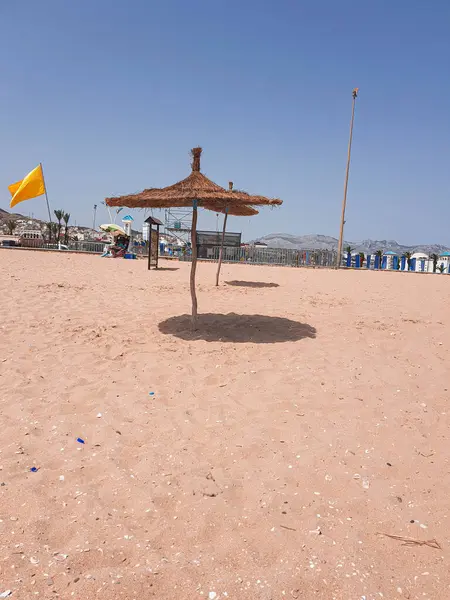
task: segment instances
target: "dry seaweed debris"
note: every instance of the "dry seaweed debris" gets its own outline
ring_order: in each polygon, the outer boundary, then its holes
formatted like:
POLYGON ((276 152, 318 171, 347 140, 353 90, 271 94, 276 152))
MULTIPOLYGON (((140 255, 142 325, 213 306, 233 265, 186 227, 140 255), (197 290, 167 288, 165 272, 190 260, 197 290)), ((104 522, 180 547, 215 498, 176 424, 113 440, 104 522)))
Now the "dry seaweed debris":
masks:
POLYGON ((402 541, 404 546, 427 546, 436 549, 442 550, 442 547, 436 539, 426 540, 420 540, 408 537, 396 535, 385 533, 379 533, 377 534, 388 537, 395 540, 402 541))

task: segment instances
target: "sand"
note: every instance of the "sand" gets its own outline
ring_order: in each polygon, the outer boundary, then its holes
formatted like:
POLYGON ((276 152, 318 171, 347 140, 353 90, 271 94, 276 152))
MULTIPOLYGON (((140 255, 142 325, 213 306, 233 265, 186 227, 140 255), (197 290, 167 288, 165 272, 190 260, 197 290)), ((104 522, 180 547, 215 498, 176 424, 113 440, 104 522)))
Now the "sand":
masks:
POLYGON ((392 273, 342 272, 224 264, 221 287, 214 287, 215 264, 198 264, 200 330, 193 336, 189 328, 188 264, 167 261, 166 270, 148 272, 144 261, 114 260, 85 255, 5 250, 0 251, 1 315, 0 360, 1 411, 0 496, 0 593, 11 589, 13 598, 119 598, 276 600, 286 598, 345 600, 449 598, 449 382, 448 357, 450 338, 447 304, 450 288, 449 276, 392 273), (436 540, 438 545, 408 545, 380 534, 404 536, 421 541, 436 540))

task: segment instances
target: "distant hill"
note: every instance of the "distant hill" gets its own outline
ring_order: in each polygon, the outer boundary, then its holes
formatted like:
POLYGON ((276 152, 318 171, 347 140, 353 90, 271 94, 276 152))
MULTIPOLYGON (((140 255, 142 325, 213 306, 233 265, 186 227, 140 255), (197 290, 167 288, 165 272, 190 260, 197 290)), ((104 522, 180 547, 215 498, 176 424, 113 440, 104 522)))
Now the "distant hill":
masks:
MULTIPOLYGON (((272 233, 253 241, 264 242, 268 247, 277 248, 296 249, 337 250, 338 239, 333 237, 318 234, 298 236, 284 233, 272 233)), ((402 245, 394 240, 372 240, 369 239, 358 242, 344 242, 344 248, 350 245, 355 252, 364 252, 367 254, 374 254, 377 250, 388 251, 392 251, 401 254, 408 251, 420 251, 428 254, 433 253, 439 253, 450 250, 450 248, 439 244, 430 244, 402 245)))
POLYGON ((12 220, 19 219, 24 219, 28 218, 20 214, 16 213, 11 213, 1 208, 0 209, 0 221, 14 219, 12 220))
MULTIPOLYGON (((47 222, 36 218, 31 218, 18 213, 11 213, 1 208, 0 209, 0 233, 6 233, 7 229, 6 223, 11 220, 18 221, 19 227, 16 231, 16 233, 20 233, 21 229, 25 228, 30 229, 36 229, 47 232, 47 222)), ((88 238, 95 239, 99 236, 99 232, 87 226, 80 226, 69 224, 69 230, 72 235, 84 234, 88 238)), ((141 235, 140 231, 131 230, 134 237, 141 235)), ((53 219, 56 222, 55 216, 53 219)))

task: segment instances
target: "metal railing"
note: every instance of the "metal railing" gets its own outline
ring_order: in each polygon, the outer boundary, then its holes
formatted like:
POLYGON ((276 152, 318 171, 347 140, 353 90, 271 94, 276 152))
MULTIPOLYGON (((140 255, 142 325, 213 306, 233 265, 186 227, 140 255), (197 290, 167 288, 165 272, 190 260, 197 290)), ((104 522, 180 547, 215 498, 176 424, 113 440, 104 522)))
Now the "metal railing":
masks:
MULTIPOLYGON (((238 263, 262 265, 274 265, 296 267, 336 267, 337 252, 328 250, 313 250, 315 249, 303 250, 269 248, 247 247, 232 248, 230 247, 224 247, 223 252, 223 261, 230 263, 238 263)), ((219 257, 220 247, 205 248, 199 247, 198 259, 205 260, 217 261, 219 257)), ((186 261, 192 260, 190 254, 186 254, 179 258, 186 261)))
MULTIPOLYGON (((69 240, 68 244, 60 243, 49 243, 40 238, 36 238, 34 239, 27 239, 21 240, 19 244, 15 241, 11 243, 7 240, 1 244, 5 247, 13 247, 18 246, 23 248, 49 250, 53 250, 79 252, 86 252, 98 254, 102 254, 109 244, 105 242, 88 240, 78 241, 69 240)), ((148 244, 145 242, 132 242, 131 251, 139 256, 148 256, 148 244)))
POLYGON ((95 253, 103 253, 106 244, 104 242, 88 241, 72 241, 68 243, 69 250, 74 251, 88 252, 95 253))
MULTIPOLYGON (((99 254, 103 253, 105 246, 105 242, 89 241, 70 241, 67 245, 62 243, 49 243, 39 238, 37 239, 25 239, 20 242, 19 247, 32 249, 53 250, 80 252, 86 252, 99 254)), ((6 244, 3 242, 2 246, 10 246, 10 244, 6 244)))

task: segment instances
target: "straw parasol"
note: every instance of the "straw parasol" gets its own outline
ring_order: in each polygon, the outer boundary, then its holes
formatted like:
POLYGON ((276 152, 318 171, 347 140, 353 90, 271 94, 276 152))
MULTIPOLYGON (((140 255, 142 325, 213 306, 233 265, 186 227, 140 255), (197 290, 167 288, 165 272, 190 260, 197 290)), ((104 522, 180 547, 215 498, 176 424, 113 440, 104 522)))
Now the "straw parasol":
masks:
POLYGON ((154 208, 193 207, 191 238, 192 242, 192 258, 190 280, 190 287, 192 302, 192 323, 195 328, 197 313, 197 300, 195 286, 195 278, 197 262, 197 251, 196 234, 198 206, 216 212, 242 216, 255 214, 254 205, 279 205, 283 202, 278 199, 270 199, 263 196, 253 196, 243 191, 227 190, 213 182, 200 172, 200 163, 202 148, 198 147, 191 150, 192 160, 192 172, 188 177, 168 187, 146 189, 139 193, 117 197, 110 197, 105 199, 107 206, 125 206, 131 208, 154 208))
MULTIPOLYGON (((223 257, 223 252, 226 229, 228 214, 240 216, 253 216, 259 213, 257 210, 249 206, 245 207, 242 212, 237 213, 233 211, 233 206, 227 206, 223 212, 225 213, 221 240, 221 244, 219 253, 218 264, 216 275, 216 281, 215 285, 218 286, 222 261, 223 257)), ((233 191, 233 182, 229 181, 229 191, 233 191)))

